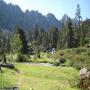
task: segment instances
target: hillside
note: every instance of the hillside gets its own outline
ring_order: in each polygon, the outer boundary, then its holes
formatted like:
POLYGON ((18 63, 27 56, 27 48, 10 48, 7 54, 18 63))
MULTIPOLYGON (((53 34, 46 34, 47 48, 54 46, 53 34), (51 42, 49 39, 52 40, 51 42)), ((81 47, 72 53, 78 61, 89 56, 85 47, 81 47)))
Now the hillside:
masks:
POLYGON ((46 30, 50 28, 52 26, 54 26, 58 28, 59 30, 60 26, 60 21, 57 19, 56 18, 53 14, 50 13, 45 16, 40 13, 37 11, 31 10, 33 11, 26 10, 24 13, 18 5, 14 5, 10 3, 10 4, 5 3, 3 0, 0 0, 0 27, 6 29, 11 30, 17 26, 18 26, 25 30, 32 30, 32 27, 35 25, 39 25, 37 26, 42 27, 46 30))

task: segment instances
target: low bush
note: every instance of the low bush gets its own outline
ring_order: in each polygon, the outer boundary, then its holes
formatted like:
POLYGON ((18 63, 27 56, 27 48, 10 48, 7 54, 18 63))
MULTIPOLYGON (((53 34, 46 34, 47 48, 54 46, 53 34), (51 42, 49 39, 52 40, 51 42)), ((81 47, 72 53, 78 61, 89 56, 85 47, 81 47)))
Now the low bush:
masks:
MULTIPOLYGON (((50 57, 55 59, 56 60, 59 58, 64 58, 66 60, 65 65, 67 66, 74 67, 79 70, 80 69, 85 66, 87 69, 90 69, 90 49, 85 47, 82 47, 78 48, 74 48, 70 49, 60 50, 55 53, 50 55, 50 57), (63 55, 62 56, 62 54, 63 54, 63 55)), ((56 65, 60 65, 55 61, 54 65, 55 64, 56 65)))
POLYGON ((19 62, 26 62, 27 60, 27 56, 24 55, 20 53, 19 54, 18 52, 16 61, 19 62))
POLYGON ((78 48, 74 49, 74 52, 77 54, 81 54, 82 52, 86 52, 86 49, 81 47, 82 48, 78 48))

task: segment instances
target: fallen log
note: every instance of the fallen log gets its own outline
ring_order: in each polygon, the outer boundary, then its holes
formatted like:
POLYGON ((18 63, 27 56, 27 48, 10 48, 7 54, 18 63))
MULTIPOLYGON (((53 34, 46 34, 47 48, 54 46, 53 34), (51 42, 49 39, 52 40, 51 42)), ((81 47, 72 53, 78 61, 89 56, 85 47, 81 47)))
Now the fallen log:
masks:
POLYGON ((5 67, 11 69, 15 69, 15 66, 12 64, 1 64, 0 66, 3 67, 5 67))
POLYGON ((5 64, 1 63, 0 66, 0 71, 2 67, 3 67, 15 70, 16 72, 20 73, 18 69, 17 68, 16 69, 14 65, 9 63, 10 64, 5 64))

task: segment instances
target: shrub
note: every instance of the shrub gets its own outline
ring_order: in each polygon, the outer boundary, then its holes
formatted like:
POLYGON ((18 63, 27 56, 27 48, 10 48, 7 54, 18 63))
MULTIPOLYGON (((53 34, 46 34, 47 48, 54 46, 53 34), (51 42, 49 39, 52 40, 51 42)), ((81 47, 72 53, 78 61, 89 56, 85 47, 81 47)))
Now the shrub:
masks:
POLYGON ((81 54, 81 53, 86 51, 86 49, 84 48, 79 48, 75 49, 75 54, 81 54))
POLYGON ((24 55, 20 53, 19 54, 18 52, 16 61, 19 62, 26 62, 27 61, 27 57, 24 55))
POLYGON ((75 68, 79 70, 83 67, 87 67, 88 70, 90 66, 90 58, 88 56, 82 55, 74 55, 74 57, 69 59, 69 61, 68 59, 66 64, 69 66, 75 67, 75 68))
MULTIPOLYGON (((76 69, 80 69, 85 66, 86 68, 90 70, 90 49, 85 47, 81 47, 79 48, 71 48, 73 49, 60 50, 53 54, 53 56, 51 53, 50 57, 53 58, 54 58, 54 60, 57 60, 58 58, 61 59, 62 58, 66 60, 66 62, 64 63, 66 66, 75 67, 76 69)), ((54 65, 58 66, 59 64, 55 61, 54 64, 54 65)))
POLYGON ((76 69, 80 70, 83 66, 84 68, 85 62, 85 57, 80 55, 78 55, 74 58, 73 59, 73 65, 76 69))
POLYGON ((87 55, 90 56, 90 51, 87 51, 87 55))

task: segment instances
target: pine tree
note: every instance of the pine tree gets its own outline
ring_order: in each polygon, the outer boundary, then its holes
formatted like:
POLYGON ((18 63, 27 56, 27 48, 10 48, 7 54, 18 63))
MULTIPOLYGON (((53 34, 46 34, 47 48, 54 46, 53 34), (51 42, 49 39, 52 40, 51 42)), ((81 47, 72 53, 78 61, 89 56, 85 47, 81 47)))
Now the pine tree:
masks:
POLYGON ((32 31, 32 37, 33 41, 36 41, 39 33, 39 29, 38 25, 34 25, 32 31))
POLYGON ((58 35, 58 39, 57 48, 58 49, 62 48, 62 35, 61 30, 58 35))
POLYGON ((7 41, 6 37, 6 33, 2 31, 1 32, 1 40, 0 38, 1 43, 0 41, 1 45, 0 50, 2 52, 0 52, 3 56, 3 63, 7 64, 5 63, 7 63, 6 54, 6 43, 7 45, 6 39, 7 41))
POLYGON ((49 37, 48 35, 49 43, 51 43, 52 47, 52 48, 56 48, 57 47, 58 37, 58 29, 55 27, 51 27, 49 31, 48 32, 49 37))
POLYGON ((75 14, 78 21, 78 28, 80 28, 80 22, 82 18, 81 15, 81 10, 79 4, 77 4, 76 14, 75 12, 75 14))
POLYGON ((64 48, 66 41, 66 36, 65 29, 64 25, 60 31, 59 30, 58 38, 57 49, 61 49, 64 48))
POLYGON ((65 24, 62 24, 62 29, 60 31, 58 38, 58 42, 57 46, 58 50, 60 47, 62 49, 63 48, 67 48, 67 35, 68 27, 68 23, 69 17, 67 21, 65 24))
POLYGON ((0 28, 0 53, 2 50, 2 30, 0 28))
POLYGON ((12 52, 11 51, 11 33, 8 33, 7 38, 6 51, 8 53, 12 52))
POLYGON ((79 4, 77 4, 77 7, 75 15, 76 15, 76 18, 78 22, 78 26, 76 32, 77 30, 76 36, 77 34, 77 44, 79 47, 81 40, 82 29, 80 25, 81 23, 82 18, 81 15, 81 10, 79 4))
POLYGON ((74 32, 73 32, 71 19, 70 18, 68 22, 68 26, 67 39, 67 47, 70 48, 74 48, 75 46, 75 45, 74 32))
POLYGON ((25 35, 23 30, 19 28, 17 28, 14 34, 12 42, 13 51, 16 52, 22 53, 23 54, 27 54, 28 52, 28 47, 25 35))

